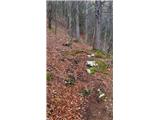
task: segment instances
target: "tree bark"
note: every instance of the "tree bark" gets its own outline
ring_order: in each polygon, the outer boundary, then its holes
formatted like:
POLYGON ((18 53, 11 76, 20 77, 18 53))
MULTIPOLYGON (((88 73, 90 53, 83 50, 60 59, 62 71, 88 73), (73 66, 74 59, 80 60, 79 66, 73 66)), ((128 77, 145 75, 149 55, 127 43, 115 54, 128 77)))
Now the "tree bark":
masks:
POLYGON ((52 6, 52 2, 50 0, 47 4, 47 14, 48 24, 48 28, 51 29, 52 28, 51 23, 52 25, 52 16, 53 18, 52 13, 52 9, 53 11, 52 6))
POLYGON ((72 18, 71 14, 72 8, 72 2, 68 2, 68 29, 69 39, 68 37, 69 40, 68 41, 70 45, 72 42, 72 18))
POLYGON ((57 32, 57 1, 55 1, 55 35, 57 32))
POLYGON ((93 47, 95 49, 100 49, 101 47, 100 48, 101 42, 101 20, 100 22, 101 18, 101 1, 96 1, 95 4, 95 19, 96 23, 95 30, 96 28, 95 34, 95 38, 96 36, 95 41, 93 47))
POLYGON ((85 17, 86 15, 85 20, 85 40, 87 44, 88 38, 88 2, 86 0, 86 4, 85 8, 86 6, 85 11, 85 17))
POLYGON ((52 28, 51 25, 51 19, 48 19, 48 28, 51 29, 52 28))
POLYGON ((79 24, 79 2, 77 2, 76 5, 76 38, 79 42, 80 37, 80 33, 79 24))

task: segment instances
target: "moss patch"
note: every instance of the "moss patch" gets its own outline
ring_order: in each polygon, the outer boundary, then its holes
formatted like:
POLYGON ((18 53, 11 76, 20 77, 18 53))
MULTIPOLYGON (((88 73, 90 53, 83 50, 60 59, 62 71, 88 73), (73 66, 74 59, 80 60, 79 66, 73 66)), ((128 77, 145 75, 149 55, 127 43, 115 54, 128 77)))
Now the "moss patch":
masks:
POLYGON ((95 58, 100 58, 107 59, 105 58, 112 59, 112 54, 104 52, 105 51, 100 50, 96 49, 98 50, 91 50, 90 52, 95 54, 95 58))
POLYGON ((51 73, 49 72, 48 71, 46 77, 47 81, 48 81, 52 80, 52 76, 53 77, 51 73))
POLYGON ((94 74, 96 71, 97 73, 97 71, 96 67, 90 67, 89 70, 90 70, 90 74, 94 74))
POLYGON ((90 74, 93 74, 97 72, 104 73, 106 73, 108 65, 104 62, 99 60, 100 61, 96 61, 97 66, 95 66, 88 68, 90 70, 90 74))
POLYGON ((100 50, 95 50, 94 53, 96 58, 107 58, 107 57, 106 53, 100 50))
POLYGON ((103 72, 101 73, 105 72, 108 66, 105 62, 98 60, 100 61, 96 61, 96 64, 97 62, 98 66, 96 66, 97 72, 103 72))
POLYGON ((80 92, 81 95, 84 96, 89 96, 91 93, 91 89, 85 88, 83 88, 80 92))

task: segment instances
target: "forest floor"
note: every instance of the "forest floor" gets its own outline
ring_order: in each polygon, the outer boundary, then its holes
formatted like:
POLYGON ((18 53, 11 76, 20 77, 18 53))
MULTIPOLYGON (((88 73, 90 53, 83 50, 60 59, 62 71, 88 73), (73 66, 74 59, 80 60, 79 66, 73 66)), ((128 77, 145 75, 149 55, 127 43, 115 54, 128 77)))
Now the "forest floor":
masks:
POLYGON ((66 30, 63 28, 58 28, 56 36, 53 30, 47 30, 47 120, 113 120, 112 109, 112 57, 107 56, 103 57, 97 55, 92 58, 96 61, 103 61, 107 67, 102 67, 106 69, 95 71, 91 74, 86 71, 87 68, 86 63, 89 59, 87 55, 96 54, 92 49, 93 48, 89 46, 80 42, 73 42, 72 46, 66 46, 65 43, 67 43, 68 36, 66 30))

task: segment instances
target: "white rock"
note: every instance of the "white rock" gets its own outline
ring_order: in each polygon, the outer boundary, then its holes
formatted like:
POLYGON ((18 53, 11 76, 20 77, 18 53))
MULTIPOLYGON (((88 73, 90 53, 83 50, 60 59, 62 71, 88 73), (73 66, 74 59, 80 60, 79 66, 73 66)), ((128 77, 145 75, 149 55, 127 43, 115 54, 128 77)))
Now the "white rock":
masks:
POLYGON ((99 95, 99 98, 101 98, 106 95, 103 93, 99 95))
POLYGON ((88 59, 89 58, 96 56, 92 53, 91 55, 87 55, 88 59))
POLYGON ((92 57, 96 56, 92 53, 91 56, 92 57))
POLYGON ((101 91, 99 87, 97 90, 99 93, 101 91))
POLYGON ((87 61, 87 65, 92 66, 96 66, 96 62, 94 61, 87 61))
POLYGON ((92 57, 90 56, 92 55, 87 55, 88 58, 92 57))
POLYGON ((91 70, 89 69, 87 69, 87 71, 90 75, 91 74, 91 70))

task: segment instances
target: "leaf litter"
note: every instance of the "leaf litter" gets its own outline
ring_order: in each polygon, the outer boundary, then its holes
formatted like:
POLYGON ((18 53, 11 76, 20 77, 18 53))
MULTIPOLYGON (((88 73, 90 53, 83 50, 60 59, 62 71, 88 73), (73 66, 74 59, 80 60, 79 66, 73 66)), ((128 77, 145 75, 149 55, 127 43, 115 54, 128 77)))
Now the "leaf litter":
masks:
POLYGON ((67 34, 65 29, 59 27, 56 35, 51 31, 47 30, 47 73, 49 73, 49 76, 55 76, 51 78, 53 79, 47 81, 47 119, 50 120, 112 120, 112 67, 107 67, 106 71, 110 74, 105 74, 98 72, 94 74, 87 74, 87 68, 86 64, 89 57, 93 57, 96 55, 92 54, 88 55, 92 48, 85 44, 78 42, 73 42, 72 47, 64 46, 65 43, 67 43, 67 34), (104 96, 108 99, 105 101, 101 101, 98 99, 104 97, 104 96), (99 90, 103 88, 103 92, 99 90))

